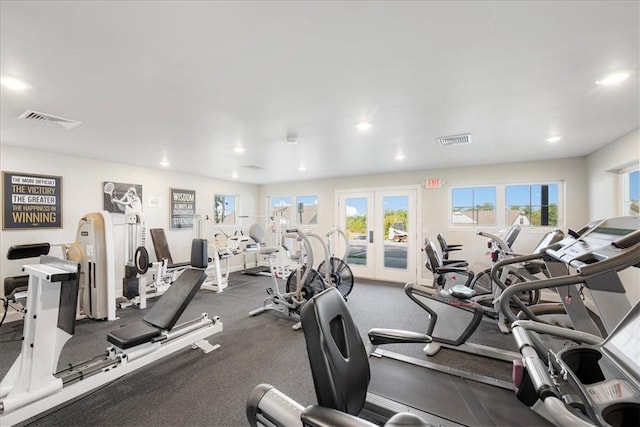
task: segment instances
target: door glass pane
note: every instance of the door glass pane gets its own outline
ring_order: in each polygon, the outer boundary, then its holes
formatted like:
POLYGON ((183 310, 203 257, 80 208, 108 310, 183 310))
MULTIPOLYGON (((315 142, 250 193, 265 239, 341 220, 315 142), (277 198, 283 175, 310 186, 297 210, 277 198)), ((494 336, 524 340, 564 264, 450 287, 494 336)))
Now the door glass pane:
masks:
POLYGON ((385 196, 383 199, 383 229, 386 233, 384 244, 384 268, 407 269, 407 255, 408 227, 408 211, 409 205, 408 196, 385 196))
POLYGON ((367 258, 368 228, 367 219, 367 199, 363 197, 345 198, 345 215, 346 221, 345 228, 349 241, 349 252, 347 255, 347 264, 367 265, 367 258))

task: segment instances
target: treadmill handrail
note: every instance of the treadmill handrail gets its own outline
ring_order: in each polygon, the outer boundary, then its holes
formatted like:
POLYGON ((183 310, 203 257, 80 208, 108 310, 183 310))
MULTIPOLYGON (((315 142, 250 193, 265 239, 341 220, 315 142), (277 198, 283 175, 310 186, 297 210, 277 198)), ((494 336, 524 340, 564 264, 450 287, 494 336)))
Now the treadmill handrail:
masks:
MULTIPOLYGON (((532 290, 552 288, 564 286, 569 286, 585 282, 584 276, 577 274, 570 275, 557 277, 528 282, 523 282, 511 285, 504 289, 501 295, 495 300, 499 302, 500 309, 510 322, 516 322, 517 318, 510 308, 509 301, 513 299, 517 302, 517 298, 515 294, 532 290)), ((530 311, 526 309, 525 313, 529 316, 530 311)), ((537 319, 534 315, 532 318, 535 320, 537 319)))
MULTIPOLYGON (((516 293, 520 292, 564 286, 568 286, 585 282, 585 277, 592 277, 610 271, 620 271, 640 263, 640 243, 635 246, 617 255, 593 264, 586 265, 577 270, 577 274, 573 274, 565 276, 555 277, 529 282, 525 282, 512 285, 503 290, 503 292, 497 299, 500 305, 500 309, 511 322, 518 320, 509 307, 509 301, 513 298, 516 293)), ((525 308, 525 313, 530 316, 530 311, 525 308)))
POLYGON ((603 338, 595 335, 580 331, 569 329, 564 327, 527 320, 518 320, 512 324, 512 327, 521 327, 525 329, 544 334, 557 336, 571 340, 577 343, 584 343, 594 345, 601 345, 604 340, 603 338))
MULTIPOLYGON (((505 266, 513 264, 522 263, 543 258, 543 253, 533 253, 535 254, 525 255, 505 259, 497 262, 491 269, 490 274, 492 281, 498 285, 502 290, 503 292, 507 289, 507 285, 501 280, 499 272, 505 266)), ((526 304, 523 303, 518 297, 514 296, 511 300, 531 319, 536 320, 541 322, 542 320, 538 318, 535 314, 530 311, 526 304)), ((516 317, 508 319, 513 322, 516 317)), ((502 297, 502 293, 498 300, 502 297)))
POLYGON ((511 249, 507 243, 501 238, 491 233, 490 233, 483 231, 477 231, 477 235, 482 236, 494 241, 500 248, 505 254, 509 254, 511 251, 511 249))

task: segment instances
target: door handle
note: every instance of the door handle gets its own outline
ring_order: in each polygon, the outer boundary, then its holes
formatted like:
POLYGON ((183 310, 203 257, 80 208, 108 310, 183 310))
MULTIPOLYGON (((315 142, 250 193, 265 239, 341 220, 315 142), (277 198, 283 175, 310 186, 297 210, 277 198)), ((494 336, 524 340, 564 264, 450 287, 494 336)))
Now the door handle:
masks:
POLYGON ((374 232, 375 231, 371 230, 369 232, 369 243, 373 243, 373 240, 374 232))

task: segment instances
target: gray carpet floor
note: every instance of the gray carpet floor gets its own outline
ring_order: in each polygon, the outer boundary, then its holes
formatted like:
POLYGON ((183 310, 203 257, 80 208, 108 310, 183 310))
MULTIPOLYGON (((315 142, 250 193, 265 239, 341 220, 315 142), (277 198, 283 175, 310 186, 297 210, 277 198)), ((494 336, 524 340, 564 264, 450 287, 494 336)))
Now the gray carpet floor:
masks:
MULTIPOLYGON (((251 390, 259 383, 269 383, 304 405, 315 403, 315 395, 302 332, 292 330, 293 320, 273 311, 250 318, 247 312, 261 305, 266 295, 265 289, 272 283, 269 277, 231 274, 230 286, 221 293, 200 290, 179 321, 191 320, 203 312, 220 317, 224 325, 224 331, 211 337, 209 342, 222 345, 219 349, 207 354, 188 349, 143 368, 76 400, 35 418, 24 424, 41 426, 246 426, 245 403, 251 390)), ((401 284, 358 280, 348 300, 348 304, 364 338, 371 327, 397 328, 425 332, 426 314, 405 295, 401 284)), ((113 322, 98 322, 85 319, 77 322, 76 335, 67 343, 60 358, 59 367, 87 360, 107 348, 106 333, 140 319, 145 313, 135 308, 118 310, 119 319, 113 322)), ((449 350, 443 350, 430 361, 506 380, 510 378, 510 365, 485 358, 472 357, 449 350)), ((5 324, 0 329, 0 378, 4 375, 19 353, 22 321, 5 324)), ((512 337, 500 334, 493 321, 484 321, 472 340, 513 350, 512 337)), ((392 345, 384 349, 427 360, 421 351, 422 345, 392 345)))

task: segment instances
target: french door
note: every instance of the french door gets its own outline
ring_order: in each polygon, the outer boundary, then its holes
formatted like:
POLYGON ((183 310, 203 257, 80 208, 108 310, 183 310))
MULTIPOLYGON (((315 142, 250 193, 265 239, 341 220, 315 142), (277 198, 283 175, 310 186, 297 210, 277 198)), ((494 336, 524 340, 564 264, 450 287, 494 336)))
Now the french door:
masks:
POLYGON ((349 242, 349 250, 346 260, 355 276, 359 277, 398 282, 417 281, 417 261, 418 255, 417 188, 381 189, 361 191, 338 191, 338 222, 347 235, 349 242))

